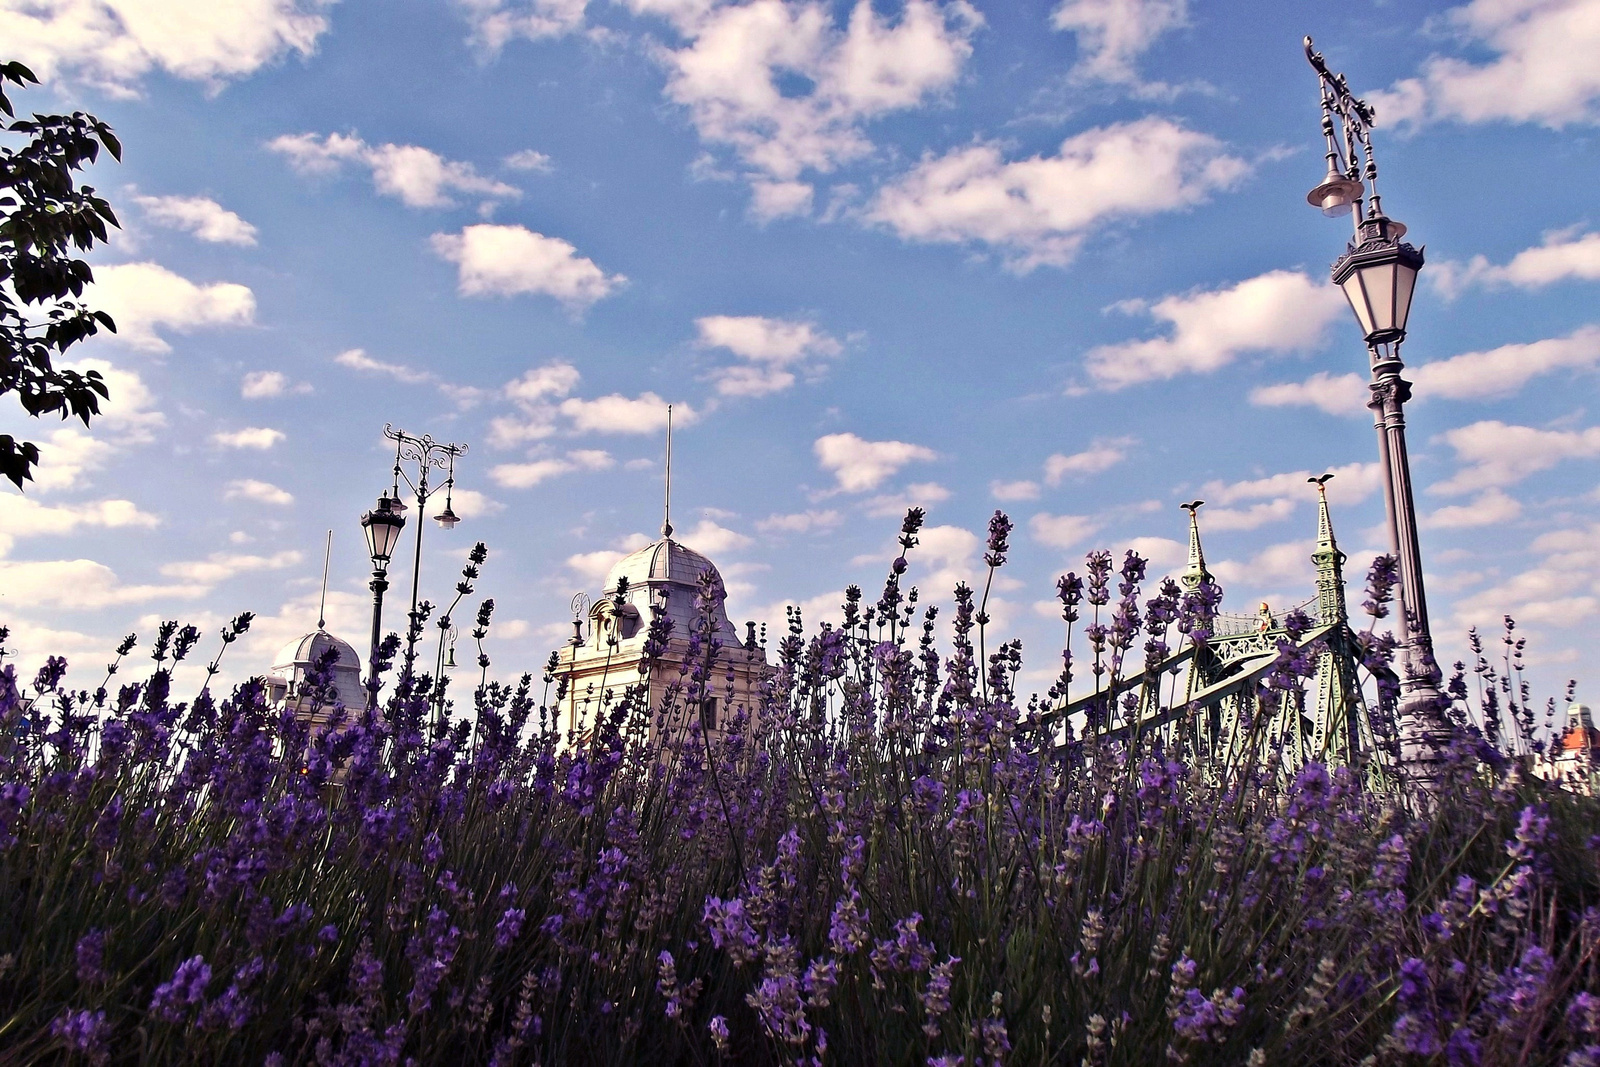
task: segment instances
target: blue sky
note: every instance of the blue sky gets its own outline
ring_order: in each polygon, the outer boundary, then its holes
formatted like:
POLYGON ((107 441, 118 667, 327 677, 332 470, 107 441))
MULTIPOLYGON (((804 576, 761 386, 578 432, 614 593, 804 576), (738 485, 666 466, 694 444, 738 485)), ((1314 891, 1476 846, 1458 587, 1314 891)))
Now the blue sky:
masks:
POLYGON ((387 481, 384 423, 467 443, 454 533, 428 530, 422 595, 439 599, 476 538, 492 551, 479 592, 496 598, 495 672, 535 670, 564 633, 571 594, 596 591, 609 562, 659 528, 663 406, 675 403, 674 525, 724 570, 733 618, 781 622, 786 601, 826 618, 849 582, 878 588, 904 506, 926 505, 930 523, 911 575, 934 600, 978 574, 986 517, 1000 506, 1019 524, 993 613, 1043 689, 1059 644, 1052 581, 1091 548, 1139 547, 1162 571, 1181 563, 1182 501, 1202 496, 1208 553, 1234 611, 1310 597, 1311 473, 1337 470, 1330 494, 1354 585, 1383 537, 1370 416, 1361 405, 1365 358, 1352 317, 1325 274, 1348 234, 1302 199, 1322 173, 1315 79, 1299 48, 1305 32, 1377 107, 1385 205, 1429 255, 1405 353, 1417 388, 1409 422, 1436 636, 1445 656, 1463 654, 1465 627, 1520 618, 1542 693, 1574 675, 1593 699, 1592 635, 1600 610, 1600 426, 1594 415, 1600 236, 1593 208, 1600 106, 1600 0, 1225 5, 1194 0, 1075 0, 1011 4, 540 0, 0 0, 0 40, 47 83, 17 96, 24 109, 86 108, 113 123, 127 151, 89 179, 116 203, 125 227, 96 259, 97 297, 123 329, 74 353, 109 374, 116 398, 94 427, 26 426, 46 451, 38 485, 0 501, 0 616, 26 664, 54 651, 98 665, 117 636, 171 617, 215 628, 243 608, 262 616, 230 667, 261 671, 284 641, 314 626, 324 531, 334 530, 329 627, 362 644, 368 568, 356 521, 387 481))

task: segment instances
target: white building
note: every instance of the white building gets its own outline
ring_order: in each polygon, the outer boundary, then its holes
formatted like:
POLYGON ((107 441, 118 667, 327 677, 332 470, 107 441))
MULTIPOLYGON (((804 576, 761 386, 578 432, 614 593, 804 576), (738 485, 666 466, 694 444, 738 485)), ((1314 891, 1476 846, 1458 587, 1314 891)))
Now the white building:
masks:
POLYGON ((274 704, 289 703, 304 711, 314 727, 325 725, 333 714, 335 704, 325 703, 313 711, 313 701, 306 685, 312 667, 331 649, 338 653, 330 674, 334 701, 347 709, 349 718, 355 719, 366 706, 366 693, 361 680, 363 662, 352 646, 320 628, 289 643, 275 657, 269 673, 264 677, 267 697, 274 704))
POLYGON ((650 712, 649 740, 657 740, 661 729, 683 729, 697 716, 719 733, 741 710, 756 718, 762 686, 773 674, 751 622, 742 637, 727 616, 721 574, 709 559, 673 539, 670 522, 659 539, 619 560, 607 575, 601 594, 587 611, 587 633, 579 632, 558 654, 558 676, 566 680, 566 693, 559 707, 559 728, 578 737, 589 735, 597 714, 614 709, 630 686, 647 685, 650 712), (704 706, 686 707, 682 692, 688 686, 683 668, 697 620, 696 600, 703 575, 711 575, 715 602, 710 614, 719 648, 710 672, 704 706), (645 647, 652 617, 657 610, 672 623, 666 647, 654 659, 646 660, 645 647))

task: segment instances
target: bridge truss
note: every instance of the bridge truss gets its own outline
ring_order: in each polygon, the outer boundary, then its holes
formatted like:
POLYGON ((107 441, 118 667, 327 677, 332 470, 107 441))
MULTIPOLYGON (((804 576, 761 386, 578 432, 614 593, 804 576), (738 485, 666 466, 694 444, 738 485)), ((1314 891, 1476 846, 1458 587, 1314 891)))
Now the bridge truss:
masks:
MULTIPOLYGON (((1315 597, 1278 613, 1263 603, 1255 614, 1215 614, 1205 641, 1189 642, 1151 668, 1141 667, 1090 692, 1057 703, 1052 713, 1068 738, 1095 738, 1185 754, 1210 775, 1224 778, 1248 770, 1292 777, 1308 762, 1349 767, 1371 786, 1383 789, 1394 781, 1392 712, 1362 684, 1363 638, 1349 623, 1343 576, 1344 553, 1337 546, 1326 501, 1325 478, 1319 480, 1319 530, 1312 558, 1318 579, 1315 597)), ((1189 559, 1179 583, 1189 592, 1213 580, 1205 563, 1196 513, 1201 502, 1190 504, 1189 559)), ((1373 680, 1391 675, 1381 666, 1373 680)))

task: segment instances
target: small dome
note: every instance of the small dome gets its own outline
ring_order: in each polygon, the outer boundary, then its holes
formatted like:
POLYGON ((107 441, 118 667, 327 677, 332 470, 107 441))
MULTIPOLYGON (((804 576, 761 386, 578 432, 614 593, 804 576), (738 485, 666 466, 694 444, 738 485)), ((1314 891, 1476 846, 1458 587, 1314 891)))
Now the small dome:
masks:
POLYGON ((274 658, 271 668, 273 674, 284 674, 296 668, 303 670, 313 665, 331 648, 338 649, 338 657, 334 669, 352 669, 358 672, 362 669, 362 659, 350 644, 320 629, 288 643, 274 658))
POLYGON ((338 653, 329 680, 333 689, 335 702, 356 710, 366 705, 366 694, 361 682, 362 661, 352 645, 320 629, 287 644, 276 656, 269 673, 269 686, 277 690, 279 695, 294 699, 314 664, 331 649, 338 653))
MULTIPOLYGON (((648 620, 653 607, 664 606, 678 638, 686 638, 695 622, 695 604, 700 577, 708 572, 715 577, 719 592, 714 612, 715 627, 725 647, 742 641, 727 615, 722 578, 716 566, 703 555, 668 537, 664 537, 620 559, 611 569, 602 588, 602 599, 613 596, 622 577, 627 579, 629 592, 626 599, 639 614, 640 620, 648 620)), ((646 635, 645 626, 635 628, 634 639, 642 642, 646 635)))
POLYGON ((615 564, 607 575, 603 589, 605 593, 614 592, 621 578, 626 576, 630 587, 637 588, 652 582, 663 581, 692 586, 697 584, 701 575, 709 571, 721 581, 720 573, 712 562, 704 556, 669 538, 663 538, 624 557, 615 564))

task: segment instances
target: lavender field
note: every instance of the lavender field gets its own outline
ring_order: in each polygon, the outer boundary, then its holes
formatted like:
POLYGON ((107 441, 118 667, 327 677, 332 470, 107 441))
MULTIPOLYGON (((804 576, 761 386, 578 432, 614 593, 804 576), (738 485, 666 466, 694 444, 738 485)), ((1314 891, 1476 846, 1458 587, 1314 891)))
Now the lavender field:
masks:
MULTIPOLYGON (((552 720, 560 679, 484 684, 444 715, 432 680, 403 666, 374 711, 335 707, 332 729, 309 731, 303 713, 269 706, 254 680, 224 697, 204 689, 197 632, 168 624, 151 643, 128 640, 106 676, 53 659, 34 679, 0 670, 0 1062, 329 1064, 474 1063, 1091 1064, 1600 1064, 1600 888, 1593 799, 1550 787, 1500 751, 1528 719, 1525 696, 1480 660, 1488 696, 1468 709, 1461 674, 1452 686, 1455 730, 1432 789, 1371 790, 1359 773, 1310 763, 1291 774, 1273 757, 1218 774, 1179 745, 1063 729, 1013 690, 1019 649, 984 650, 984 592, 956 589, 951 656, 934 648, 934 609, 900 586, 903 554, 875 604, 851 590, 844 626, 807 634, 798 616, 776 646, 778 670, 759 706, 709 734, 694 714, 722 684, 710 622, 722 590, 707 576, 684 670, 667 706, 645 707, 640 686, 592 694, 599 728, 565 737, 552 720), (154 661, 146 678, 123 681, 141 653, 154 661), (689 710, 685 730, 651 731, 689 710)), ((1059 584, 1065 618, 1089 630, 1084 668, 1068 662, 1055 694, 1184 642, 1206 642, 1211 592, 1141 591, 1143 561, 1097 553, 1059 584)), ((1310 669, 1287 642, 1268 687, 1300 687, 1310 669)), ((1008 523, 996 516, 987 557, 991 576, 1005 561, 1008 523)), ((1384 616, 1389 586, 1381 560, 1367 610, 1384 616)), ((1371 665, 1381 677, 1390 643, 1370 637, 1371 665)), ((649 637, 659 651, 673 636, 659 613, 649 637)), ((919 515, 911 515, 901 545, 914 552, 919 515)))

